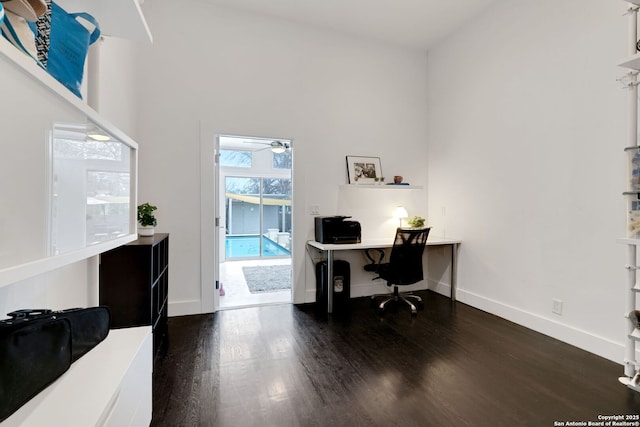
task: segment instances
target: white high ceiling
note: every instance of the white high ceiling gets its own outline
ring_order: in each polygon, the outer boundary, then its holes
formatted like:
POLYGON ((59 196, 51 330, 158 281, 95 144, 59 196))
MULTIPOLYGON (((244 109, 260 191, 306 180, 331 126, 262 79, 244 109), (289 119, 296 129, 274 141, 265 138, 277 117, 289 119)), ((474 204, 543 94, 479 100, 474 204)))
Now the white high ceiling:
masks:
POLYGON ((497 0, 314 0, 205 0, 209 3, 271 16, 376 40, 427 50, 440 40, 450 34, 497 0))

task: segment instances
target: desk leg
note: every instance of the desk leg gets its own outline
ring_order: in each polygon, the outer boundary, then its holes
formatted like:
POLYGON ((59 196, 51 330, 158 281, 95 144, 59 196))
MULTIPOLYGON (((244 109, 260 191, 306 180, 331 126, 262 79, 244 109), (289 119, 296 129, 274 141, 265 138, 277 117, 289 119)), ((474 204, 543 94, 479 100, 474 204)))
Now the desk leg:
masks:
POLYGON ((455 243, 451 245, 451 263, 450 286, 451 286, 450 293, 450 297, 452 301, 456 301, 457 272, 457 257, 458 245, 459 244, 455 243))
POLYGON ((333 303, 333 293, 334 285, 333 281, 334 277, 333 270, 333 250, 328 249, 327 252, 327 275, 328 275, 326 283, 328 288, 327 291, 327 313, 332 313, 333 303))

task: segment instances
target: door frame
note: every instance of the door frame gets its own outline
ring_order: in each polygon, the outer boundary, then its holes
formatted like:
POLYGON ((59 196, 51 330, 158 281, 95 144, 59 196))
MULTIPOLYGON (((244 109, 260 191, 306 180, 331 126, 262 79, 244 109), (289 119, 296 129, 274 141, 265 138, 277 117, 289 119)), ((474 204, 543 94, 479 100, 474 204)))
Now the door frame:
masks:
POLYGON ((200 137, 200 198, 201 202, 200 223, 200 252, 201 256, 200 263, 200 297, 201 313, 211 313, 217 311, 219 304, 219 295, 217 283, 219 279, 219 255, 216 249, 216 243, 218 236, 218 231, 215 225, 215 218, 218 218, 216 198, 218 193, 216 182, 217 172, 217 137, 212 128, 200 119, 199 125, 200 137))
MULTIPOLYGON (((211 125, 200 119, 199 123, 200 141, 200 176, 201 180, 200 189, 201 210, 200 215, 200 281, 201 313, 211 313, 219 310, 219 294, 218 289, 220 277, 220 254, 218 249, 221 230, 224 226, 221 220, 219 186, 217 181, 220 177, 219 154, 219 137, 224 136, 233 136, 260 139, 283 139, 289 141, 293 149, 293 138, 281 138, 253 137, 249 135, 216 132, 211 125), (217 217, 218 226, 214 225, 217 217)), ((292 186, 292 238, 294 229, 295 202, 294 157, 292 156, 291 174, 292 186)), ((293 279, 295 260, 294 241, 292 241, 291 259, 293 279)), ((296 291, 295 280, 293 280, 291 291, 291 303, 296 300, 296 291)))

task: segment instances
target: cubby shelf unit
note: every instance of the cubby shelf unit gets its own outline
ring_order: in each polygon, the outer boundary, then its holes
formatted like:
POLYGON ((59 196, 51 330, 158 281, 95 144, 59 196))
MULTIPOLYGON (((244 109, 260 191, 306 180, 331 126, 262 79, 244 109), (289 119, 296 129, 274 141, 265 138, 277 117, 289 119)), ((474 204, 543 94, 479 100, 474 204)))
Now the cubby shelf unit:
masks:
MULTIPOLYGON (((640 341, 640 331, 635 327, 632 317, 638 308, 636 303, 638 293, 640 289, 637 272, 639 268, 637 249, 640 242, 633 233, 626 238, 618 239, 618 243, 626 245, 627 251, 627 261, 625 266, 627 273, 626 318, 627 316, 624 367, 624 375, 618 379, 621 383, 634 390, 640 392, 640 365, 636 356, 636 343, 640 341)), ((627 13, 628 25, 628 38, 627 45, 628 57, 617 65, 628 70, 624 82, 628 95, 628 147, 633 148, 638 147, 638 81, 637 76, 640 69, 640 54, 637 49, 638 15, 638 10, 640 6, 640 0, 626 0, 628 7, 627 13)), ((629 162, 627 171, 628 183, 632 182, 632 166, 629 162)), ((626 198, 637 192, 630 189, 623 193, 626 198)), ((631 222, 631 209, 628 213, 628 221, 631 222)))

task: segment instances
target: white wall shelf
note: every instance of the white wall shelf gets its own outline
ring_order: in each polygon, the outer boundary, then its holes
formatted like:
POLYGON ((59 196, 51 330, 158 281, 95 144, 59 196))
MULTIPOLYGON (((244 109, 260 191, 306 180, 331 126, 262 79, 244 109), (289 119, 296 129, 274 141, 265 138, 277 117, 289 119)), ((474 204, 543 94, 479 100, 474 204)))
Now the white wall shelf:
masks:
MULTIPOLYGON (((58 270, 67 265, 92 258, 101 253, 136 239, 137 143, 74 95, 27 56, 0 36, 0 89, 5 107, 0 120, 3 136, 0 160, 0 235, 0 288, 12 284, 19 284, 6 293, 18 295, 34 293, 34 289, 22 289, 20 282, 31 277, 58 270), (125 225, 116 232, 100 232, 106 239, 94 244, 88 229, 84 210, 52 209, 62 206, 61 196, 71 196, 73 203, 65 202, 64 207, 90 204, 84 180, 74 183, 68 193, 61 193, 52 153, 57 137, 55 131, 59 124, 78 128, 85 136, 89 125, 99 127, 122 147, 120 158, 128 160, 124 172, 115 171, 128 176, 129 191, 124 202, 130 205, 123 215, 125 225), (56 223, 68 225, 81 237, 73 242, 81 242, 55 251, 67 236, 66 229, 59 233, 57 242, 51 237, 56 223)), ((92 426, 150 425, 152 412, 152 336, 150 327, 111 330, 106 340, 73 364, 67 372, 2 423, 3 427, 43 425, 92 426)), ((141 13, 138 0, 98 0, 91 2, 76 0, 59 0, 60 5, 69 12, 88 11, 99 21, 104 34, 139 40, 151 40, 151 36, 141 13)), ((85 137, 59 138, 72 144, 87 144, 85 137)), ((86 281, 91 285, 91 269, 88 264, 86 281)), ((46 277, 42 286, 47 286, 52 279, 46 277)), ((113 219, 113 214, 104 214, 106 218, 113 219)), ((107 159, 113 163, 115 155, 107 159)))
POLYGON ((423 189, 423 186, 407 185, 391 185, 363 184, 342 184, 339 189, 359 190, 363 189, 386 190, 416 190, 423 189))
POLYGON ((5 114, 0 121, 6 143, 2 150, 2 184, 0 194, 7 209, 0 210, 0 225, 2 229, 3 239, 0 243, 0 287, 42 274, 90 257, 136 239, 137 143, 74 95, 27 56, 18 50, 5 39, 0 36, 0 72, 5 78, 1 84, 4 102, 14 114, 5 114), (52 256, 48 251, 47 233, 51 233, 51 215, 47 200, 52 187, 50 150, 53 128, 56 122, 71 123, 92 123, 98 126, 113 138, 131 149, 130 168, 130 224, 129 233, 97 244, 74 248, 66 252, 52 256))
POLYGON ((102 253, 128 243, 137 239, 137 234, 131 234, 121 238, 95 245, 75 251, 60 255, 42 258, 34 261, 21 264, 0 270, 0 288, 7 286, 38 275, 43 274, 102 253))
POLYGON ((621 238, 617 239, 618 244, 619 243, 629 245, 633 245, 637 246, 640 245, 640 239, 630 238, 621 238))
POLYGON ((127 135, 99 114, 71 92, 37 64, 34 60, 21 52, 5 39, 0 36, 0 59, 10 63, 20 68, 22 72, 29 76, 33 79, 33 84, 38 84, 43 85, 78 111, 86 115, 88 119, 95 123, 103 129, 107 131, 114 137, 133 148, 137 148, 137 143, 127 135))

